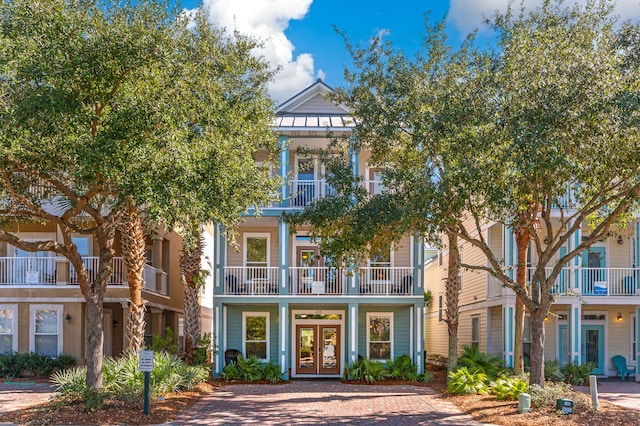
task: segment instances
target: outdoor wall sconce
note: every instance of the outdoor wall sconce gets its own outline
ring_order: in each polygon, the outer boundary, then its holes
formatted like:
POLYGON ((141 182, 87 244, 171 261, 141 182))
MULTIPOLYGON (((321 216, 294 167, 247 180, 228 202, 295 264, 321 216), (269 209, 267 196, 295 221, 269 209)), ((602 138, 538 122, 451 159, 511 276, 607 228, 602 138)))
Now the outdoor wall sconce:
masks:
POLYGON ((621 312, 619 312, 616 319, 617 319, 617 321, 621 322, 623 318, 621 312))
POLYGON ((546 236, 544 239, 544 244, 547 245, 549 244, 549 240, 546 236))
POLYGON ((113 320, 113 327, 116 328, 119 326, 119 322, 117 320, 113 320))
POLYGON ((617 241, 618 244, 621 245, 623 244, 623 237, 620 235, 619 234, 617 241))
POLYGON ((67 313, 64 319, 65 321, 65 322, 69 323, 71 321, 71 317, 70 314, 67 313))

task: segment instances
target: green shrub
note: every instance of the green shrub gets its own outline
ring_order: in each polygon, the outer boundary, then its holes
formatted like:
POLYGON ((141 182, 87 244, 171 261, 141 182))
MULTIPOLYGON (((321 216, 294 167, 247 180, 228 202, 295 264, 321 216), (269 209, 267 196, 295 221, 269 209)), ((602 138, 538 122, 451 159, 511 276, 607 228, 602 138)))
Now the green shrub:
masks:
POLYGON ((197 338, 195 342, 194 357, 194 365, 207 365, 211 364, 210 356, 210 352, 212 345, 212 333, 205 333, 201 338, 197 338))
POLYGON ((418 374, 414 380, 414 381, 423 383, 427 383, 431 381, 432 379, 432 374, 428 372, 423 373, 419 374, 418 374))
POLYGON ((580 365, 576 363, 570 363, 562 367, 561 370, 562 373, 565 377, 565 381, 573 385, 581 385, 587 382, 589 376, 591 372, 595 369, 596 365, 594 362, 587 362, 587 363, 580 365))
POLYGON ((155 352, 165 352, 177 355, 179 350, 178 340, 174 332, 170 327, 165 327, 165 338, 158 334, 154 334, 152 340, 151 349, 155 352))
POLYGON ((447 390, 449 393, 462 395, 471 394, 487 394, 488 390, 487 383, 488 379, 486 374, 480 371, 470 372, 467 367, 461 367, 449 373, 449 381, 447 384, 447 390))
POLYGON ((241 381, 252 382, 262 380, 266 380, 273 384, 282 381, 282 375, 280 366, 270 361, 264 365, 257 357, 253 356, 246 359, 240 354, 237 358, 237 363, 232 363, 225 366, 221 374, 223 379, 227 381, 237 380, 241 381))
POLYGON ((565 377, 561 370, 558 360, 545 361, 544 371, 545 381, 560 382, 564 381, 565 377))
POLYGON ((273 384, 278 383, 282 381, 282 375, 281 371, 280 366, 270 361, 263 366, 263 375, 262 373, 263 378, 273 384))
POLYGON ((528 392, 529 386, 528 382, 518 377, 507 377, 503 375, 490 384, 491 390, 498 400, 517 400, 520 394, 528 392))
POLYGON ((488 355, 479 351, 478 346, 465 345, 462 352, 459 357, 458 362, 459 366, 467 367, 471 371, 477 371, 485 374, 491 380, 497 378, 504 369, 503 365, 504 365, 503 361, 500 357, 488 355))
POLYGON ((406 354, 399 357, 394 360, 387 360, 387 369, 390 377, 396 379, 407 380, 411 380, 415 381, 417 377, 417 366, 413 364, 411 358, 406 354))
POLYGON ((588 411, 591 405, 589 397, 585 394, 573 391, 571 385, 563 382, 546 382, 544 388, 536 384, 530 386, 529 391, 531 398, 531 407, 538 409, 548 409, 555 410, 556 400, 568 398, 574 400, 574 410, 576 413, 588 411))
POLYGON ((75 358, 69 355, 61 354, 56 359, 48 355, 33 353, 6 353, 0 355, 0 377, 14 378, 22 374, 35 377, 49 377, 53 371, 67 368, 75 364, 75 358))
POLYGON ((364 381, 368 383, 373 383, 377 381, 383 380, 389 377, 389 373, 386 365, 378 361, 367 359, 369 358, 362 358, 345 369, 345 374, 348 380, 359 381, 364 381))
MULTIPOLYGON (((143 396, 144 378, 144 373, 139 371, 139 357, 137 352, 130 352, 118 358, 105 358, 103 365, 103 389, 96 394, 86 387, 86 367, 79 367, 55 373, 51 378, 58 392, 63 399, 74 399, 81 398, 85 400, 88 408, 100 406, 104 400, 111 397, 124 401, 138 400, 143 396)), ((150 375, 150 392, 153 397, 164 393, 191 389, 197 384, 206 380, 209 375, 209 369, 203 366, 187 366, 178 356, 158 351, 154 356, 154 367, 150 375)))

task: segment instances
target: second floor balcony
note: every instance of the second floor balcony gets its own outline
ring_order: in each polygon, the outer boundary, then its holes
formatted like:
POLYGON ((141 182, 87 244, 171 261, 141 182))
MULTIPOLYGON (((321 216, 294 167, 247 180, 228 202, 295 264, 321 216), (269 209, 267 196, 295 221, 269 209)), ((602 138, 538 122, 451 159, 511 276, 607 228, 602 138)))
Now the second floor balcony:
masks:
MULTIPOLYGON (((640 268, 609 268, 579 267, 571 268, 567 267, 562 269, 550 291, 558 296, 575 295, 590 297, 623 297, 640 296, 640 268)), ((488 298, 498 297, 508 294, 511 290, 504 288, 497 279, 489 277, 488 298)), ((527 283, 530 283, 535 269, 527 267, 527 283)), ((551 272, 552 268, 546 268, 545 272, 548 277, 551 272)))
MULTIPOLYGON (((78 285, 77 273, 72 265, 65 259, 51 256, 38 257, 34 256, 26 257, 0 257, 0 286, 12 286, 16 287, 70 285, 78 285)), ((161 294, 168 294, 167 279, 167 272, 145 264, 143 272, 143 279, 145 283, 144 289, 161 294)), ((127 285, 124 262, 122 257, 114 257, 112 261, 112 274, 109 281, 109 285, 127 285)), ((93 256, 82 257, 84 265, 92 282, 96 280, 100 258, 93 256)))
POLYGON ((287 281, 283 289, 282 282, 282 273, 278 267, 255 267, 229 266, 223 268, 224 282, 224 288, 221 294, 244 296, 274 296, 279 295, 302 296, 325 296, 355 294, 370 296, 414 296, 413 267, 361 267, 356 270, 351 270, 344 268, 320 267, 289 267, 284 274, 287 281))

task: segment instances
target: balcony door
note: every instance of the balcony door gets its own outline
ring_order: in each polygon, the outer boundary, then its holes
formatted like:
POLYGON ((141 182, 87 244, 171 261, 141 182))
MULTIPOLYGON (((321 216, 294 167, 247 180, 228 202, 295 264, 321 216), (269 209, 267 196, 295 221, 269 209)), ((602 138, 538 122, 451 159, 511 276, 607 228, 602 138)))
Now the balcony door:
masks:
POLYGON ((340 374, 340 325, 307 324, 296 326, 296 373, 308 375, 333 375, 340 374))
POLYGON ((606 251, 605 247, 592 247, 582 253, 583 279, 583 294, 590 295, 604 295, 608 294, 608 284, 606 281, 605 265, 606 261, 606 251))
POLYGON ((299 207, 303 207, 308 205, 316 198, 320 196, 321 188, 319 183, 320 175, 319 167, 317 159, 313 157, 297 157, 296 170, 296 175, 295 184, 293 188, 293 195, 294 206, 299 207))
POLYGON ((317 246, 298 246, 296 250, 297 282, 297 294, 311 294, 312 290, 313 282, 321 280, 319 267, 322 266, 322 260, 319 254, 319 250, 317 246))
MULTIPOLYGON (((33 252, 29 252, 13 246, 13 251, 14 259, 12 271, 13 277, 8 281, 13 281, 14 284, 32 284, 55 283, 56 279, 55 262, 54 253, 45 251, 33 252)), ((34 238, 24 238, 23 240, 30 242, 42 241, 40 239, 34 238)))

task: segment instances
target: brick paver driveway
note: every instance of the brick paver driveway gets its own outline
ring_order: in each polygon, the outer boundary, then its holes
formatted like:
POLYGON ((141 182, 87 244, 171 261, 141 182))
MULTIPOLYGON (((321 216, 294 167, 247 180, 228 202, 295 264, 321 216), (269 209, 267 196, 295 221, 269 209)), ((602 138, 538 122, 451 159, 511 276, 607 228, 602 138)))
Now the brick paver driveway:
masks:
POLYGON ((298 380, 282 385, 226 385, 214 393, 204 398, 172 424, 179 425, 243 424, 249 423, 270 425, 295 424, 359 424, 414 425, 418 424, 433 425, 480 425, 469 416, 463 414, 447 401, 440 398, 438 394, 430 388, 406 385, 398 386, 382 386, 352 385, 327 380, 305 381, 298 380))

